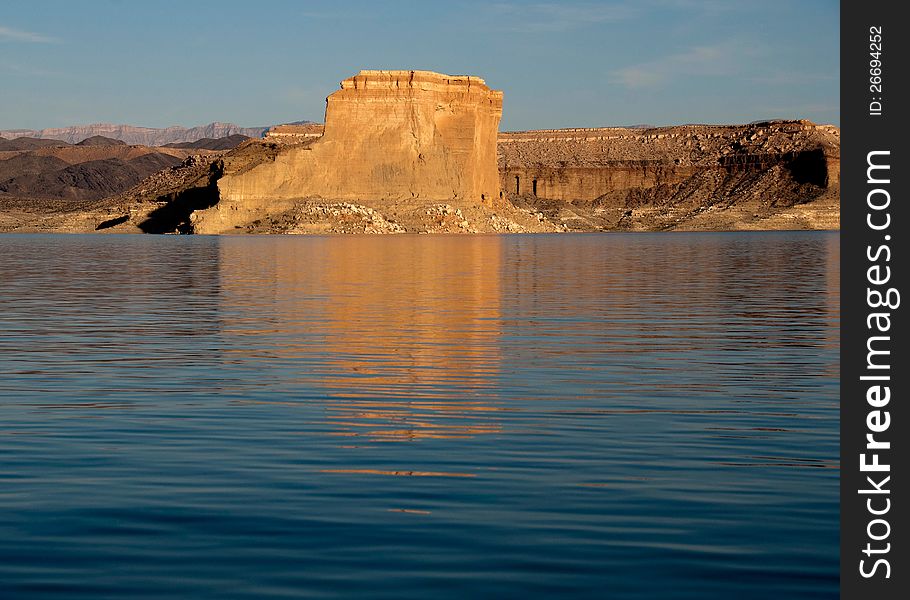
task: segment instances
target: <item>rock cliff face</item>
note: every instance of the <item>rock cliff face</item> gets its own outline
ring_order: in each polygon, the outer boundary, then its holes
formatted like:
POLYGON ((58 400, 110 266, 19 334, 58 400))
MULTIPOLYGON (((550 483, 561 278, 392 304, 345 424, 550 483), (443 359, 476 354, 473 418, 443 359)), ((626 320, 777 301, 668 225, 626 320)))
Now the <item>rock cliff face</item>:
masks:
POLYGON ((497 130, 502 108, 502 93, 488 88, 482 79, 468 76, 451 76, 425 71, 364 71, 341 82, 341 89, 328 96, 324 134, 310 144, 290 146, 256 165, 226 162, 223 176, 218 182, 220 200, 214 208, 196 215, 196 231, 214 233, 231 230, 238 221, 269 213, 297 199, 318 197, 336 200, 408 202, 423 203, 439 201, 462 205, 488 204, 499 202, 499 180, 496 161, 497 130))
POLYGON ((839 228, 839 129, 829 125, 816 125, 808 121, 773 121, 740 126, 683 126, 647 129, 615 128, 544 130, 499 134, 499 164, 502 187, 514 202, 536 208, 579 229, 772 228, 839 228))

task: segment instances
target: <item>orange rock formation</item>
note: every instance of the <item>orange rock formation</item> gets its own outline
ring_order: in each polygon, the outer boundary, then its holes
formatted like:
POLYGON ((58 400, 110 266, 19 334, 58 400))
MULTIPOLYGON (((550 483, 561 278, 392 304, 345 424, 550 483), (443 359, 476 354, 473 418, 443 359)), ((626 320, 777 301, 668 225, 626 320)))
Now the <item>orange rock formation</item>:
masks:
POLYGON ((497 133, 502 107, 502 92, 489 89, 480 77, 452 76, 426 71, 366 71, 342 81, 341 88, 327 98, 324 135, 309 145, 290 147, 278 153, 273 160, 232 172, 227 168, 218 183, 220 198, 218 205, 197 221, 197 231, 214 233, 231 229, 240 216, 254 216, 258 212, 296 199, 318 197, 343 200, 440 201, 471 204, 492 203, 499 197, 499 176, 497 166, 497 133))

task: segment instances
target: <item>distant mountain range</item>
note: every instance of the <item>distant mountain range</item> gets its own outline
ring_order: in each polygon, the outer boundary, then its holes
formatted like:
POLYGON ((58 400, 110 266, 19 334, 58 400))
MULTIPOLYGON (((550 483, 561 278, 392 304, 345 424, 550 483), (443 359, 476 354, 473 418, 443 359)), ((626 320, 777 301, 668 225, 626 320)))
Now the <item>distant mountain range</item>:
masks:
POLYGON ((176 143, 191 143, 205 138, 216 139, 236 135, 260 138, 269 127, 243 127, 230 123, 213 123, 189 128, 178 126, 155 128, 118 124, 103 124, 81 125, 59 128, 48 128, 40 130, 15 129, 9 130, 0 130, 0 137, 8 139, 22 137, 63 141, 74 144, 91 137, 100 136, 122 141, 131 145, 160 146, 176 143))

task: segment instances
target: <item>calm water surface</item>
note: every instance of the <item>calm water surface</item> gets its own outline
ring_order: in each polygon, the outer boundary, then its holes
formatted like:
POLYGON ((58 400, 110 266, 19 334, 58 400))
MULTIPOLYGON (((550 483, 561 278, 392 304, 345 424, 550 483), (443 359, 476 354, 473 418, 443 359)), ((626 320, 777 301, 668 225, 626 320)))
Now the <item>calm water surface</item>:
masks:
POLYGON ((261 237, 0 236, 0 598, 273 598, 356 596, 387 598, 550 597, 560 595, 605 598, 834 598, 838 582, 839 237, 829 233, 664 234, 535 236, 261 237))

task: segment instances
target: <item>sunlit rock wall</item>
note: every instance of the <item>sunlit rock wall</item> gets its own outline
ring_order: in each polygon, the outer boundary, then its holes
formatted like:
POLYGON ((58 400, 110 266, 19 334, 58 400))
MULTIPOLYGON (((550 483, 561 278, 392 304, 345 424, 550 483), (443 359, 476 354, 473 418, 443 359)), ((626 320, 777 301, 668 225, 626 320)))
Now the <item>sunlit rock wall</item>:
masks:
MULTIPOLYGON (((426 71, 364 71, 341 82, 341 89, 327 97, 325 134, 310 145, 289 148, 278 153, 273 160, 232 172, 228 167, 218 183, 220 196, 219 211, 247 212, 268 207, 273 201, 277 207, 291 199, 318 197, 343 200, 438 201, 492 204, 499 198, 499 174, 497 168, 497 132, 502 109, 502 92, 489 89, 481 78, 466 76, 455 77, 426 71)), ((212 224, 212 230, 228 224, 229 218, 212 224)))

